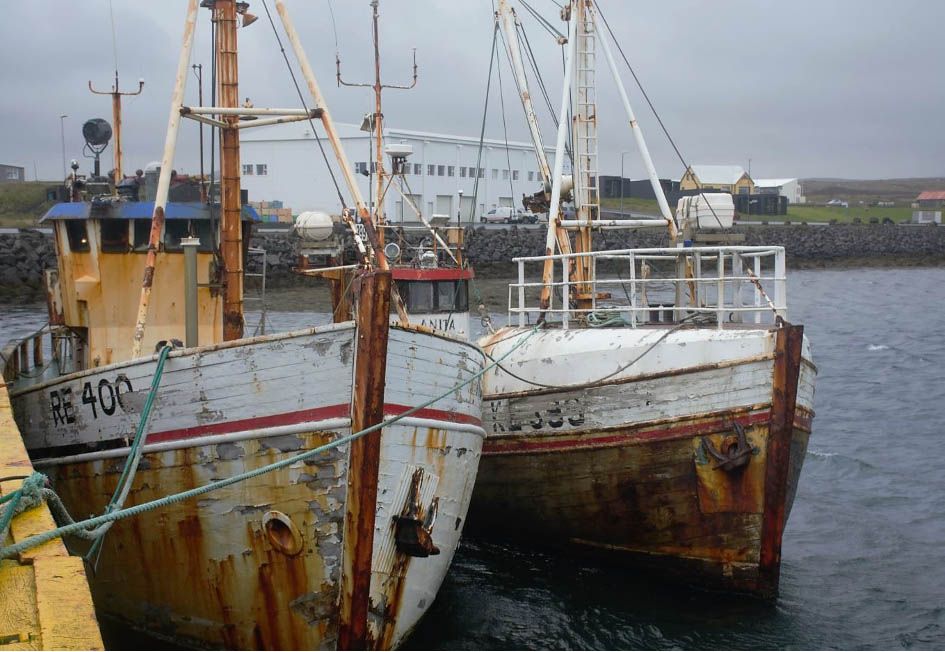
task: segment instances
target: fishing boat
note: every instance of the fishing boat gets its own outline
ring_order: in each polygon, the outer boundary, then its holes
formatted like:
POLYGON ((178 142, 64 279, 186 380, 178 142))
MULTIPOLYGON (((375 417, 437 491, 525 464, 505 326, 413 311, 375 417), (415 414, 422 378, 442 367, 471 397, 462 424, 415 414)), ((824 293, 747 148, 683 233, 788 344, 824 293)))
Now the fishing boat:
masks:
POLYGON ((777 246, 744 246, 731 242, 699 243, 700 230, 730 226, 734 212, 731 196, 707 193, 681 199, 675 215, 670 210, 619 74, 596 1, 576 0, 564 4, 565 88, 560 106, 554 169, 546 161, 518 45, 516 17, 505 0, 498 0, 497 29, 502 29, 545 182, 538 194, 525 198, 525 207, 550 213, 545 256, 514 258, 519 278, 509 286, 509 325, 479 340, 489 358, 498 359, 538 327, 539 331, 483 377, 483 409, 487 437, 470 515, 472 531, 515 537, 530 545, 552 545, 597 554, 700 587, 772 597, 778 592, 783 531, 793 502, 812 426, 815 368, 803 326, 788 322, 784 248, 777 246), (660 207, 660 218, 602 220, 598 191, 596 73, 600 59, 610 68, 660 207), (670 247, 595 250, 594 237, 603 229, 666 228, 670 247), (571 130, 572 175, 562 174, 569 126, 571 130), (573 218, 561 208, 565 200, 574 201, 573 218))
POLYGON ((217 104, 205 107, 185 106, 183 100, 199 1, 189 0, 164 150, 153 201, 129 202, 113 193, 76 192, 75 200, 54 206, 44 220, 54 230, 59 266, 47 274, 49 326, 5 348, 3 373, 15 416, 34 465, 45 472, 73 518, 106 512, 111 528, 69 540, 90 562, 91 587, 99 615, 187 647, 385 649, 399 646, 434 600, 460 540, 484 439, 478 378, 485 364, 480 350, 465 340, 410 323, 392 292, 391 271, 371 214, 361 197, 316 80, 283 1, 274 2, 313 103, 296 110, 255 108, 238 105, 237 20, 252 21, 247 4, 230 0, 203 1, 213 19, 217 104), (240 201, 239 129, 302 120, 320 120, 354 205, 341 211, 361 254, 347 286, 338 292, 334 323, 282 333, 245 338, 242 293, 249 223, 240 201), (181 117, 193 118, 219 131, 221 160, 220 201, 185 203, 167 201, 181 117))

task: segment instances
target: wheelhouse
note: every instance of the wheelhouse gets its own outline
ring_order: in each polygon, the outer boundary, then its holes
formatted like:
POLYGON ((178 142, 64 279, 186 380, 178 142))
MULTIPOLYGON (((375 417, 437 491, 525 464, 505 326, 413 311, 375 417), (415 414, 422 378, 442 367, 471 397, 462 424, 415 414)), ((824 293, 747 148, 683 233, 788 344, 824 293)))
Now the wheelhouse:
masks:
MULTIPOLYGON (((53 228, 58 254, 58 269, 47 271, 46 280, 50 325, 62 327, 68 344, 70 365, 74 371, 127 359, 130 355, 150 234, 153 202, 94 201, 61 203, 53 206, 41 220, 53 228)), ((182 338, 184 259, 181 238, 198 237, 198 321, 200 346, 222 342, 222 299, 215 252, 219 236, 219 221, 208 205, 200 202, 173 202, 167 204, 160 249, 152 288, 148 337, 151 342, 182 338)), ((252 207, 243 207, 244 232, 248 237, 250 224, 259 219, 252 207)))

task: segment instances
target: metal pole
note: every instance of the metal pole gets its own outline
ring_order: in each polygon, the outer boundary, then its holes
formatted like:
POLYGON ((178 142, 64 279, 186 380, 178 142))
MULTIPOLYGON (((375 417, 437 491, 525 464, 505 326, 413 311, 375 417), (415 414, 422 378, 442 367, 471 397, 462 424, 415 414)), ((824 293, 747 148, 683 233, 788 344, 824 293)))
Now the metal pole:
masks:
MULTIPOLYGON (((570 19, 568 39, 565 56, 564 87, 560 105, 554 167, 552 175, 552 189, 551 193, 545 255, 553 255, 559 226, 559 214, 565 143, 569 126, 568 111, 570 104, 571 79, 573 65, 578 17, 573 11, 570 19)), ((543 285, 540 304, 543 310, 550 305, 551 285, 553 274, 553 261, 545 260, 543 272, 543 285)))
POLYGON ((184 272, 185 318, 185 346, 189 348, 198 346, 198 312, 197 289, 197 249, 201 243, 198 237, 183 237, 181 243, 184 253, 184 272))
MULTIPOLYGON (((122 141, 121 96, 126 95, 132 96, 138 95, 143 91, 144 79, 139 79, 139 86, 136 92, 120 92, 118 71, 116 68, 115 73, 114 84, 110 92, 96 91, 90 79, 88 84, 89 90, 94 94, 104 95, 109 94, 112 98, 114 143, 113 147, 114 159, 113 181, 114 187, 113 194, 117 196, 117 187, 123 178, 122 165, 123 156, 122 141)), ((96 177, 99 171, 96 170, 96 177)))
MULTIPOLYGON (((208 193, 205 180, 204 159, 204 127, 203 123, 198 123, 199 127, 199 144, 201 201, 206 203, 208 198, 208 193)), ((202 64, 195 64, 191 66, 195 72, 198 82, 198 104, 203 107, 202 78, 202 64)))
POLYGON ((197 0, 189 0, 178 67, 172 99, 152 220, 147 257, 135 330, 131 359, 140 357, 147 319, 149 302, 155 269, 156 258, 164 224, 164 213, 166 206, 173 160, 180 121, 180 109, 186 84, 187 68, 190 58, 197 12, 197 0))
POLYGON ((114 168, 113 175, 114 193, 117 197, 118 186, 123 177, 122 170, 122 147, 121 124, 121 95, 118 91, 118 78, 116 70, 115 85, 115 92, 112 93, 113 114, 114 148, 114 168))
POLYGON ((545 187, 549 186, 551 172, 548 163, 531 97, 528 88, 527 80, 521 58, 520 47, 515 26, 517 19, 512 9, 508 5, 506 0, 499 0, 497 12, 501 18, 500 24, 505 34, 509 57, 516 80, 528 124, 540 170, 545 187))
POLYGON ((62 157, 62 177, 65 181, 67 173, 64 137, 64 119, 68 117, 68 115, 64 114, 60 115, 61 135, 62 157))
MULTIPOLYGON (((652 185, 662 216, 666 220, 671 239, 675 242, 678 234, 676 225, 671 212, 640 128, 630 103, 605 34, 601 33, 600 41, 623 103, 632 131, 652 185)), ((589 13, 597 31, 597 21, 595 12, 591 4, 589 13)))
POLYGON ((620 209, 621 217, 623 217, 624 209, 624 169, 625 155, 631 152, 627 151, 621 152, 621 184, 620 209))
MULTIPOLYGON (((243 246, 241 213, 239 132, 236 127, 239 121, 238 115, 228 114, 222 118, 227 125, 221 132, 221 251, 224 267, 223 308, 223 340, 228 341, 242 338, 244 331, 243 300, 243 246)), ((235 0, 217 0, 216 6, 218 25, 217 38, 218 84, 219 102, 222 107, 237 108, 239 102, 238 81, 237 34, 237 16, 235 0)))
MULTIPOLYGON (((378 13, 379 0, 372 0, 371 5, 373 9, 373 34, 375 65, 375 115, 374 124, 375 132, 376 162, 377 160, 375 203, 374 210, 378 227, 382 227, 385 221, 382 200, 384 179, 383 158, 383 129, 382 100, 381 96, 382 90, 380 71, 378 13)), ((383 228, 379 228, 378 235, 380 245, 383 246, 384 240, 384 233, 383 228)))

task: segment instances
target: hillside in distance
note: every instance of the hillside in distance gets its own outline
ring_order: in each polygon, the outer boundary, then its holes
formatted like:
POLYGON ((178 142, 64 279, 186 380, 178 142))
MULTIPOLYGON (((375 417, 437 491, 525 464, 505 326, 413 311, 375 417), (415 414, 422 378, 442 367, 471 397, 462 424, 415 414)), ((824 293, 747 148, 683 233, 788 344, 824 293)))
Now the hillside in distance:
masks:
POLYGON ((919 193, 926 190, 945 190, 945 177, 929 177, 927 178, 912 178, 864 180, 825 178, 813 178, 801 180, 807 201, 813 203, 823 203, 833 199, 840 199, 852 202, 894 201, 898 203, 912 202, 919 193))

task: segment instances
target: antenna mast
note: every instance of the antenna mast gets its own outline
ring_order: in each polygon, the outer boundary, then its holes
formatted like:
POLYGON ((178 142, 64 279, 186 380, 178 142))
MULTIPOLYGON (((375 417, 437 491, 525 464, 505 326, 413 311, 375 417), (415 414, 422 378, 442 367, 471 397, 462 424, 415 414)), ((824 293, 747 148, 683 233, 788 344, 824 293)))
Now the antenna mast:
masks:
POLYGON ((99 91, 94 89, 91 79, 88 83, 89 90, 94 94, 112 95, 113 121, 114 145, 114 174, 113 172, 114 193, 117 194, 117 187, 123 178, 122 165, 121 107, 121 96, 137 96, 143 91, 144 79, 139 79, 137 92, 121 92, 119 85, 119 75, 116 67, 113 88, 109 91, 99 91))
MULTIPOLYGON (((341 78, 340 57, 336 52, 337 82, 339 86, 364 87, 370 87, 374 89, 375 95, 375 112, 373 116, 373 126, 375 134, 375 152, 377 176, 374 212, 376 217, 376 222, 381 228, 385 222, 383 210, 384 179, 385 175, 383 164, 383 132, 382 89, 411 89, 416 86, 417 78, 416 49, 413 50, 413 79, 409 85, 396 85, 382 84, 381 80, 379 47, 378 14, 379 0, 370 0, 373 11, 373 37, 375 68, 375 83, 352 83, 346 82, 341 78)), ((379 236, 383 245, 383 229, 379 228, 379 236)))

